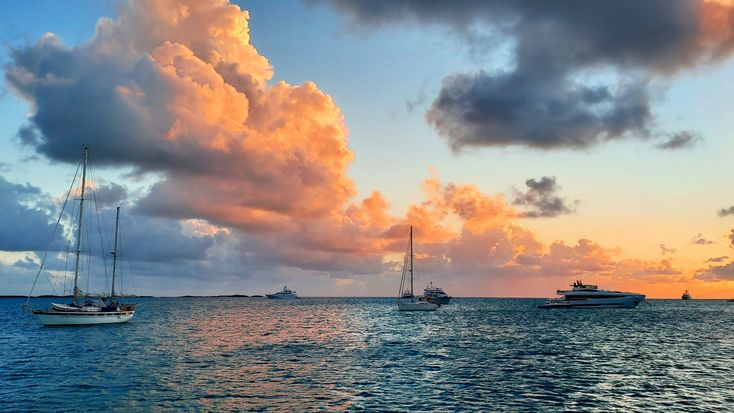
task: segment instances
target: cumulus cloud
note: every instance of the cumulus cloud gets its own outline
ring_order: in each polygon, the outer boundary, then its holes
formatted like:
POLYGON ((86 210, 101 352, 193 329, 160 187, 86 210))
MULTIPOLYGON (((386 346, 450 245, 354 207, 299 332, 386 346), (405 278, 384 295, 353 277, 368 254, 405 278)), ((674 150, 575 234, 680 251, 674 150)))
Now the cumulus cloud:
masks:
MULTIPOLYGON (((296 85, 272 81, 272 68, 250 43, 247 12, 223 0, 132 0, 121 5, 116 20, 101 19, 90 42, 69 48, 50 33, 35 43, 13 49, 5 69, 6 82, 16 94, 30 102, 29 122, 18 132, 22 142, 49 159, 77 164, 81 144, 89 144, 93 161, 100 166, 126 166, 158 178, 139 199, 126 200, 127 188, 113 184, 99 185, 105 205, 125 204, 129 267, 146 280, 156 278, 200 288, 190 280, 215 280, 222 285, 251 276, 282 280, 294 274, 330 274, 328 281, 372 275, 376 286, 392 265, 389 257, 403 253, 410 224, 421 247, 421 264, 426 273, 442 277, 452 274, 483 279, 560 277, 583 274, 615 275, 675 273, 668 261, 652 262, 623 259, 619 252, 583 239, 573 246, 560 242, 544 245, 529 231, 512 223, 521 216, 552 216, 573 210, 558 194, 554 177, 528 180, 522 203, 529 211, 519 211, 500 194, 485 194, 472 184, 443 182, 435 175, 423 182, 424 198, 411 204, 403 214, 391 214, 389 201, 377 190, 363 199, 355 199, 356 189, 346 170, 354 157, 347 143, 347 131, 338 105, 312 82, 296 85)), ((547 74, 558 83, 521 78, 522 70, 500 81, 491 77, 487 87, 503 89, 503 82, 516 81, 521 94, 537 93, 523 82, 536 82, 550 93, 583 99, 586 106, 559 109, 558 128, 570 131, 585 129, 620 136, 630 128, 642 130, 646 127, 646 88, 578 85, 563 74, 547 74), (629 103, 640 100, 640 112, 629 103)), ((575 50, 572 58, 584 63, 603 59, 592 51, 575 50)), ((627 55, 620 50, 618 58, 632 62, 648 60, 643 52, 627 55)), ((581 132, 564 132, 562 138, 582 143, 581 132)), ((25 189, 9 185, 10 200, 25 189)), ((539 103, 551 113, 557 108, 547 101, 539 103)), ((509 3, 503 13, 515 13, 515 3, 509 3)), ((25 215, 36 216, 23 207, 17 207, 25 215)), ((662 71, 662 62, 650 66, 662 71)), ((517 24, 530 31, 528 23, 517 24)), ((594 25, 585 25, 594 34, 594 25)))
MULTIPOLYGON (((569 205, 567 201, 556 193, 559 188, 554 177, 543 176, 541 179, 527 179, 526 184, 527 188, 526 192, 515 191, 513 205, 525 207, 530 209, 520 214, 521 217, 531 218, 546 217, 552 217, 575 212, 575 206, 569 205)), ((579 203, 576 200, 574 204, 579 203)))
POLYGON ((273 69, 249 42, 248 13, 225 1, 155 1, 135 0, 123 6, 116 20, 100 19, 95 37, 88 43, 70 49, 51 33, 27 47, 13 49, 5 72, 8 85, 31 104, 30 124, 22 129, 34 131, 33 137, 23 141, 53 160, 77 161, 80 144, 89 144, 97 165, 132 165, 141 171, 160 171, 166 178, 156 184, 139 208, 153 215, 164 209, 181 218, 201 218, 246 228, 264 225, 271 229, 290 225, 290 217, 325 217, 337 211, 354 193, 353 183, 346 175, 346 169, 353 156, 346 143, 346 131, 339 108, 311 82, 296 87, 282 82, 269 85, 273 69))
MULTIPOLYGON (((476 146, 520 145, 543 149, 566 148, 580 149, 624 137, 649 138, 654 118, 651 111, 653 90, 678 71, 698 65, 719 61, 729 56, 734 46, 734 20, 731 3, 705 0, 619 1, 615 2, 593 1, 558 4, 532 1, 464 1, 459 4, 452 2, 413 0, 383 1, 327 1, 351 19, 353 26, 367 28, 390 24, 420 24, 444 26, 464 35, 462 42, 473 50, 492 49, 497 36, 507 38, 514 52, 513 62, 508 67, 498 70, 454 74, 445 78, 441 90, 427 114, 427 119, 455 150, 476 146), (498 36, 477 35, 486 30, 497 32, 498 36)), ((683 132, 660 144, 661 148, 670 149, 688 146, 696 142, 692 134, 683 132)))

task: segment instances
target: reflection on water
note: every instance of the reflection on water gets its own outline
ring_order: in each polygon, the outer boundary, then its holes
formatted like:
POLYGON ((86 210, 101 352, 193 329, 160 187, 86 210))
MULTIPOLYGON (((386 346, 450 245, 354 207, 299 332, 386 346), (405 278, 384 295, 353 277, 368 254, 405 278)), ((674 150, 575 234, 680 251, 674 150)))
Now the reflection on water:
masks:
POLYGON ((124 325, 59 328, 43 328, 30 316, 20 312, 20 300, 0 300, 0 358, 4 374, 0 378, 0 398, 3 410, 29 411, 41 408, 55 411, 100 410, 208 411, 237 410, 301 411, 308 410, 441 410, 588 411, 635 410, 640 411, 725 410, 734 405, 733 332, 734 304, 720 301, 662 301, 632 310, 549 311, 534 308, 540 300, 462 299, 431 313, 399 313, 391 299, 309 299, 285 301, 245 298, 190 298, 182 299, 144 299, 134 321, 124 325))

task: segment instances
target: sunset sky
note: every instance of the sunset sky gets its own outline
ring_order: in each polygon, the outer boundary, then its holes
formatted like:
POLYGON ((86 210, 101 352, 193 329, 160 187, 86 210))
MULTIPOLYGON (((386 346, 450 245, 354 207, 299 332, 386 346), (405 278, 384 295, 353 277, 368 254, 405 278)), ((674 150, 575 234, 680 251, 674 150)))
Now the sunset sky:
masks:
MULTIPOLYGON (((639 292, 654 298, 675 298, 688 288, 695 298, 734 298, 734 164, 734 117, 729 115, 734 98, 734 6, 731 1, 655 0, 538 2, 534 1, 315 0, 295 1, 154 0, 57 2, 52 0, 6 3, 0 16, 3 79, 0 106, 0 294, 26 294, 31 287, 43 252, 50 245, 50 262, 63 270, 66 240, 49 240, 84 144, 89 145, 99 206, 109 234, 115 206, 122 205, 126 287, 138 295, 261 294, 288 286, 307 296, 391 296, 397 293, 409 224, 415 228, 417 286, 433 281, 455 296, 548 296, 577 279, 605 288, 639 292)), ((41 277, 36 293, 51 293, 48 279, 41 277)), ((62 286, 62 272, 51 269, 48 278, 62 286)), ((71 221, 63 219, 64 231, 71 232, 71 221)))

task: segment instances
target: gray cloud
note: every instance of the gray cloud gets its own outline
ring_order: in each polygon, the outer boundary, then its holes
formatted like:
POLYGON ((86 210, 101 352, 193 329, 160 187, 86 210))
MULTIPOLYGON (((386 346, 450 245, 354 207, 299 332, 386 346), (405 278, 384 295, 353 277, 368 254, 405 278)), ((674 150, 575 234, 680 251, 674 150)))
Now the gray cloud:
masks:
MULTIPOLYGON (((121 220, 125 246, 125 255, 131 261, 154 262, 189 260, 205 260, 208 256, 208 249, 214 245, 214 235, 190 234, 186 233, 180 221, 172 219, 157 217, 152 217, 140 214, 127 214, 123 212, 121 220)), ((106 212, 111 223, 114 212, 111 209, 106 212)))
POLYGON ((416 108, 422 106, 428 99, 426 91, 427 83, 429 82, 425 81, 421 86, 419 90, 418 90, 414 99, 410 99, 405 102, 407 112, 412 115, 416 108))
POLYGON ((722 208, 717 211, 717 214, 721 217, 726 217, 726 216, 734 214, 734 206, 732 206, 728 207, 722 208))
POLYGON ((698 233, 697 235, 692 238, 691 242, 692 244, 701 245, 708 245, 715 244, 715 242, 711 240, 706 239, 703 235, 702 233, 698 233))
POLYGON ((60 249, 65 247, 66 243, 62 241, 61 236, 63 228, 59 230, 55 239, 51 239, 56 219, 50 211, 53 207, 51 203, 46 196, 42 194, 39 188, 27 184, 23 185, 10 182, 0 175, 0 209, 3 215, 2 225, 0 225, 0 250, 11 251, 31 251, 48 249, 60 249))
MULTIPOLYGON (((473 50, 480 50, 489 37, 476 34, 489 29, 509 38, 514 48, 513 66, 500 71, 455 74, 444 79, 443 87, 427 114, 427 119, 456 151, 468 147, 520 145, 543 149, 566 148, 580 149, 623 137, 650 138, 653 120, 651 107, 656 78, 666 78, 682 69, 728 57, 734 45, 734 35, 717 33, 717 28, 704 25, 702 14, 717 8, 726 14, 727 6, 690 0, 614 1, 578 1, 556 2, 495 0, 491 1, 470 0, 455 2, 412 0, 350 0, 344 1, 325 1, 350 18, 353 26, 367 29, 389 24, 425 24, 443 26, 465 35, 463 43, 473 50), (601 70, 611 71, 613 80, 603 76, 592 82, 582 81, 583 77, 601 70)), ((696 142, 692 135, 684 131, 658 146, 664 149, 686 147, 696 142)))
POLYGON ((668 247, 664 244, 660 244, 661 253, 663 256, 670 255, 674 255, 677 253, 677 249, 668 247))
POLYGON ((682 132, 676 133, 668 137, 665 141, 660 143, 656 145, 657 148, 667 150, 671 150, 689 148, 694 146, 698 143, 702 141, 702 138, 691 132, 684 131, 682 132))
POLYGON ((554 177, 544 176, 538 180, 530 179, 526 180, 527 192, 516 191, 514 195, 513 204, 530 208, 530 210, 523 212, 520 216, 528 218, 553 217, 564 214, 575 213, 575 205, 579 201, 575 201, 573 206, 569 205, 568 202, 557 194, 559 188, 554 177))
POLYGON ((582 149, 604 141, 618 139, 631 131, 644 138, 649 135, 647 127, 651 119, 649 103, 649 92, 644 82, 617 85, 613 87, 592 87, 581 85, 569 80, 559 73, 525 73, 518 71, 493 75, 486 72, 450 76, 444 80, 442 89, 426 115, 428 121, 448 140, 451 147, 457 151, 465 147, 521 145, 542 149, 567 148, 582 149))
POLYGON ((718 256, 720 257, 715 257, 709 258, 704 262, 711 263, 720 263, 725 261, 730 257, 726 256, 718 256))
POLYGON ((99 185, 94 192, 97 201, 101 207, 105 207, 114 205, 118 205, 127 198, 127 190, 124 186, 114 183, 109 183, 107 184, 99 185))
POLYGON ((705 281, 725 281, 734 280, 734 261, 724 265, 711 266, 707 269, 701 270, 696 274, 696 278, 705 281))

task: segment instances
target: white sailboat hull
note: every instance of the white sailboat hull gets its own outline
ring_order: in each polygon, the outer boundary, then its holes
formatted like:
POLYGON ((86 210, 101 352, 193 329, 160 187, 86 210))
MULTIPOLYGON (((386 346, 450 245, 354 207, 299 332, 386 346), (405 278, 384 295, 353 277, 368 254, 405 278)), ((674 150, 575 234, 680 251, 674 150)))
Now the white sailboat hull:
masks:
POLYGON ((434 311, 438 309, 439 305, 433 303, 420 301, 418 302, 398 302, 398 311, 434 311))
POLYGON ((70 325, 84 325, 107 324, 122 323, 130 321, 133 318, 135 311, 105 312, 70 312, 38 311, 33 311, 43 325, 53 326, 70 325))

